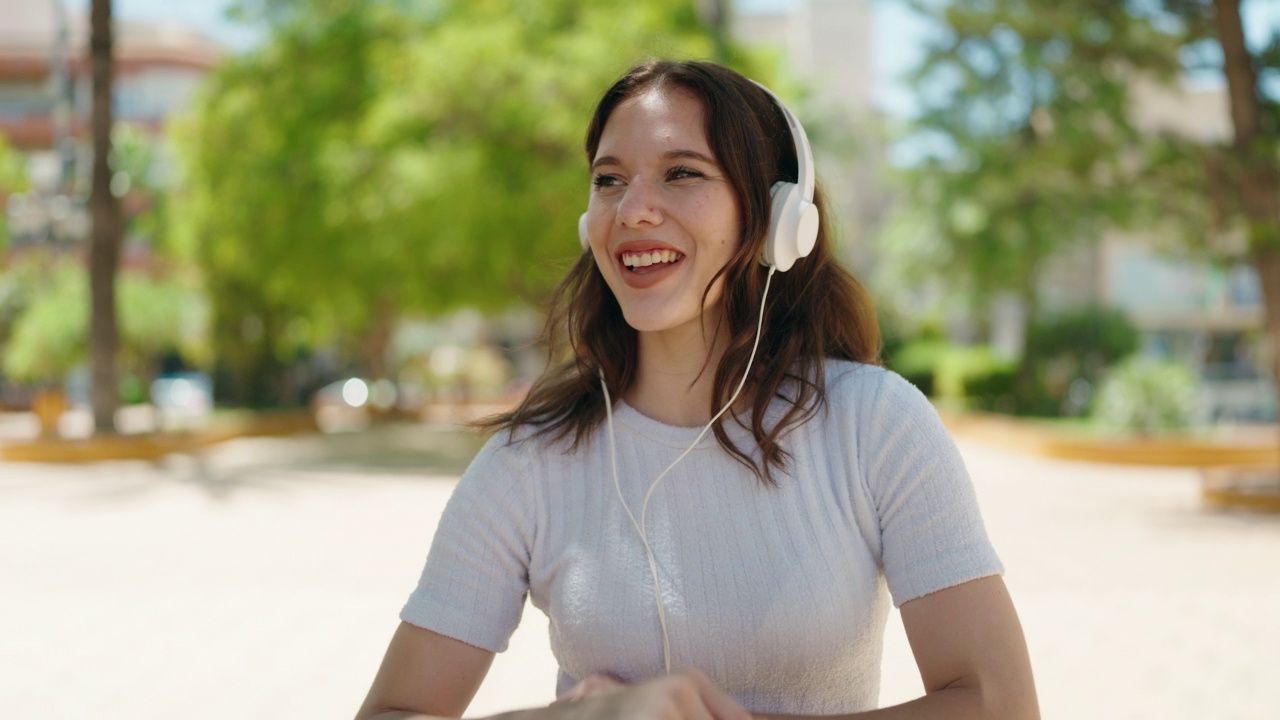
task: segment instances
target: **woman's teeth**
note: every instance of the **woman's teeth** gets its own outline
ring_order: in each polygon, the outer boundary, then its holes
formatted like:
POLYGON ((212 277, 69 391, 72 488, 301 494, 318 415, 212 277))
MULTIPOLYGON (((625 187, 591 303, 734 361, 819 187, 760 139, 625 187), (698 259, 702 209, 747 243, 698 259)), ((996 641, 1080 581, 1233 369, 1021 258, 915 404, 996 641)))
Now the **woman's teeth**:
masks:
POLYGON ((644 267, 660 263, 673 263, 685 257, 680 253, 670 250, 655 250, 644 252, 628 252, 622 254, 622 263, 629 268, 644 267))

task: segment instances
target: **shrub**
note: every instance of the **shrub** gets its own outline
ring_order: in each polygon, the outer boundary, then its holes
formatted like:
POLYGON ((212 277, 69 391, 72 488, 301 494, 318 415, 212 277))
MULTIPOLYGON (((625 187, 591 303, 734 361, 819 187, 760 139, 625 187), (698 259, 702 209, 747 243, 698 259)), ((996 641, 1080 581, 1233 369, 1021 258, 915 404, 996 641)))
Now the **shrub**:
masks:
POLYGON ((909 381, 927 396, 934 396, 936 389, 936 372, 940 359, 951 345, 946 340, 931 338, 914 340, 903 343, 891 354, 886 353, 886 365, 909 381))
POLYGON ((966 378, 964 382, 964 395, 972 408, 983 410, 1006 413, 1013 413, 1017 410, 1016 386, 1016 366, 1012 363, 1006 363, 990 368, 984 372, 976 373, 966 378))
POLYGON ((1027 414, 1056 415, 1076 415, 1084 412, 1089 401, 1089 393, 1070 392, 1073 383, 1085 388, 1095 387, 1107 369, 1135 352, 1140 346, 1141 334, 1121 310, 1090 306, 1049 317, 1029 327, 1024 362, 1031 365, 1034 387, 1022 388, 1017 400, 1018 411, 1027 414))
POLYGON ((1029 327, 1026 349, 1028 357, 1040 359, 1067 356, 1079 357, 1084 361, 1097 362, 1104 366, 1112 364, 1132 354, 1139 348, 1141 340, 1140 332, 1121 310, 1096 306, 1089 306, 1048 317, 1029 327))
POLYGON ((1197 378, 1195 372, 1183 363, 1136 357, 1118 364, 1105 375, 1094 402, 1092 417, 1106 426, 1130 428, 1146 435, 1161 430, 1182 429, 1191 425, 1197 409, 1197 378))
POLYGON ((917 386, 926 395, 958 401, 988 409, 996 404, 994 396, 1006 394, 999 388, 1000 384, 1010 385, 1014 369, 1013 363, 997 355, 991 347, 983 345, 966 346, 939 339, 922 339, 907 343, 901 347, 889 363, 889 367, 917 386))

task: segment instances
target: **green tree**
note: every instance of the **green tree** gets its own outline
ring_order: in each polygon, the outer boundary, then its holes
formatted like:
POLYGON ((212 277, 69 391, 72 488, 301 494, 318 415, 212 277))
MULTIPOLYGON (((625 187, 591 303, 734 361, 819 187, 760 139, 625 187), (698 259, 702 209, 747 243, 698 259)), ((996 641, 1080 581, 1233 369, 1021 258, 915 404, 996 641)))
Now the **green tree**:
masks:
MULTIPOLYGON (((924 108, 911 129, 914 141, 932 148, 922 161, 904 172, 907 202, 888 244, 890 256, 924 274, 945 278, 949 291, 968 300, 972 309, 981 312, 998 293, 1013 293, 1020 300, 1027 328, 1041 315, 1038 291, 1045 262, 1071 244, 1092 241, 1105 226, 1130 220, 1132 206, 1120 191, 1134 173, 1125 161, 1139 137, 1128 118, 1129 85, 1136 73, 1172 74, 1177 68, 1175 40, 1155 30, 1149 21, 1126 13, 1121 5, 1079 0, 960 0, 944 3, 911 0, 911 6, 935 19, 939 27, 912 79, 921 89, 924 108)), ((1029 394, 1034 370, 1024 363, 1018 376, 1022 391, 1029 394)))
POLYGON ((9 144, 7 138, 0 133, 0 254, 5 251, 9 242, 8 223, 6 205, 9 195, 24 192, 28 189, 28 183, 25 171, 25 158, 9 144))
POLYGON ((1248 256, 1259 275, 1264 297, 1265 323, 1273 360, 1273 377, 1280 394, 1280 99, 1263 93, 1262 79, 1273 83, 1280 78, 1280 27, 1274 30, 1267 45, 1253 53, 1245 42, 1240 0, 1215 0, 1211 3, 1188 0, 1165 0, 1168 10, 1182 17, 1192 42, 1216 42, 1221 49, 1223 72, 1226 78, 1234 136, 1229 145, 1208 148, 1205 154, 1209 168, 1203 177, 1221 176, 1226 183, 1209 182, 1216 207, 1223 208, 1223 225, 1243 230, 1248 256))
POLYGON ((380 374, 391 323, 404 312, 433 313, 464 305, 490 309, 542 298, 577 251, 576 219, 585 204, 588 183, 580 142, 596 96, 629 65, 648 55, 709 56, 715 46, 689 0, 586 2, 582 0, 459 0, 425 3, 295 0, 241 5, 240 14, 271 29, 263 47, 220 67, 186 135, 190 248, 203 267, 212 299, 214 344, 225 374, 239 380, 242 397, 257 402, 279 402, 278 371, 303 346, 357 339, 346 348, 371 374, 380 374))
MULTIPOLYGON (((1246 227, 1250 257, 1263 280, 1273 346, 1280 347, 1280 190, 1276 165, 1278 132, 1276 104, 1261 91, 1258 77, 1280 71, 1280 33, 1265 50, 1251 54, 1244 43, 1237 0, 1158 0, 1151 2, 1098 2, 1094 0, 906 0, 936 20, 940 29, 914 78, 929 101, 913 129, 918 140, 939 148, 906 173, 910 211, 925 211, 898 224, 897 247, 929 253, 920 269, 949 283, 981 308, 994 292, 1013 291, 1022 299, 1028 325, 1035 322, 1040 309, 1036 292, 1045 260, 1072 245, 1093 242, 1102 229, 1116 226, 1177 227, 1185 248, 1203 255, 1218 250, 1209 222, 1216 217, 1219 236, 1233 225, 1246 227), (1183 138, 1143 136, 1131 122, 1131 89, 1138 81, 1174 84, 1187 69, 1184 57, 1225 57, 1215 68, 1227 78, 1237 138, 1227 147, 1183 138)), ((1019 372, 1024 391, 1035 371, 1025 362, 1019 372)))
MULTIPOLYGON (((87 340, 90 320, 90 286, 80 262, 68 255, 28 260, 0 278, 0 312, 4 311, 6 291, 16 285, 26 286, 12 292, 28 294, 28 301, 12 324, 12 334, 0 348, 0 369, 10 378, 39 385, 60 387, 70 372, 87 360, 87 340), (44 292, 30 292, 38 285, 44 292)), ((121 325, 120 370, 145 382, 154 378, 157 360, 164 351, 179 350, 189 357, 200 357, 204 350, 200 330, 203 301, 197 292, 177 282, 153 279, 132 273, 119 278, 121 325)))

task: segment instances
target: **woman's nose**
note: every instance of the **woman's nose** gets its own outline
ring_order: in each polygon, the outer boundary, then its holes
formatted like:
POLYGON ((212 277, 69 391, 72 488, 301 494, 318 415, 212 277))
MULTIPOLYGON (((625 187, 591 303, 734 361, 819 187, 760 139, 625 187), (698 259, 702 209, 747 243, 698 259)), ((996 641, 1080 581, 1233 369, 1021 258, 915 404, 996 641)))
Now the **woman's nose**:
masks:
POLYGON ((620 224, 629 227, 637 227, 645 225, 655 225, 661 222, 662 216, 657 189, 649 182, 643 179, 637 178, 628 185, 623 196, 620 200, 617 209, 617 219, 620 224))

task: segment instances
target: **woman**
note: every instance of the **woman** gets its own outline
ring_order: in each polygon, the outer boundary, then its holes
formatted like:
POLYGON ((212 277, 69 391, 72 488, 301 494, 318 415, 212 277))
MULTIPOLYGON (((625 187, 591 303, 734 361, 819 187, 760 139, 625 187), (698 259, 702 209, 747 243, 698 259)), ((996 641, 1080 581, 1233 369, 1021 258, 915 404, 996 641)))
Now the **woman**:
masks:
POLYGON ((579 229, 586 251, 559 289, 547 330, 554 347, 569 346, 569 358, 541 379, 520 407, 490 424, 498 431, 464 474, 441 521, 430 555, 359 717, 459 717, 518 622, 526 593, 549 618, 562 700, 511 716, 536 718, 738 718, 824 715, 876 718, 1035 718, 1038 711, 1025 644, 961 460, 927 401, 901 378, 875 366, 880 341, 869 299, 833 256, 802 128, 767 91, 728 69, 707 63, 654 61, 633 68, 603 96, 585 141, 593 190, 579 229), (904 705, 876 710, 881 649, 889 599, 899 606, 927 695, 904 705), (771 208, 786 204, 785 217, 771 226, 771 208))

